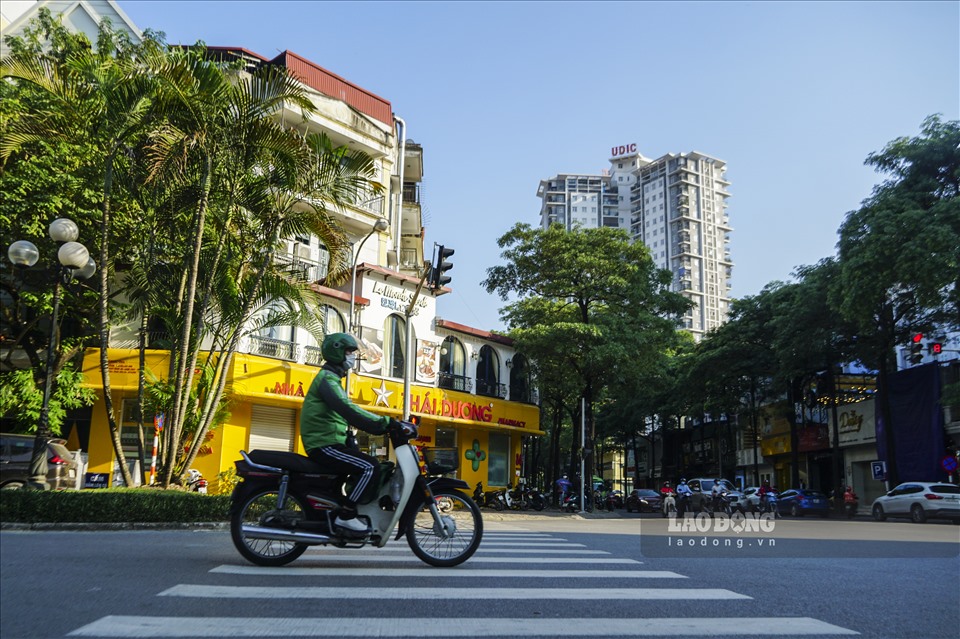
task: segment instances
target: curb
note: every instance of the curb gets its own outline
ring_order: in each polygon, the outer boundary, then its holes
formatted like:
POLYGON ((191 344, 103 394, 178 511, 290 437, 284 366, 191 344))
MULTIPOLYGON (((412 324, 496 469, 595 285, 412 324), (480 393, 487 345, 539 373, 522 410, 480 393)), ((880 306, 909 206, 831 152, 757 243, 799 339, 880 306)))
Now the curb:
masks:
POLYGON ((118 531, 141 530, 207 530, 216 531, 229 530, 229 522, 197 522, 191 523, 181 522, 177 523, 163 522, 124 522, 120 523, 98 522, 75 523, 65 522, 10 523, 5 522, 0 525, 0 530, 5 531, 118 531))

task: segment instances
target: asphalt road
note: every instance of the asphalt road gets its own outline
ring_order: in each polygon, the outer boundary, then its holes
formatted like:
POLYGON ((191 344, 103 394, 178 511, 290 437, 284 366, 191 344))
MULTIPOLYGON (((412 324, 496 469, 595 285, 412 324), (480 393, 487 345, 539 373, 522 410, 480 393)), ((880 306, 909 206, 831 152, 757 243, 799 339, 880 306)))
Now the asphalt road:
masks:
POLYGON ((485 539, 475 557, 457 569, 433 569, 415 558, 402 540, 379 549, 343 550, 316 547, 288 566, 270 570, 250 565, 237 554, 225 530, 57 531, 5 530, 0 533, 0 635, 4 639, 64 637, 668 637, 854 636, 911 639, 955 637, 960 627, 960 525, 826 520, 778 520, 771 531, 670 531, 668 522, 650 515, 611 515, 589 518, 485 513, 485 539), (764 545, 736 549, 736 538, 764 545))

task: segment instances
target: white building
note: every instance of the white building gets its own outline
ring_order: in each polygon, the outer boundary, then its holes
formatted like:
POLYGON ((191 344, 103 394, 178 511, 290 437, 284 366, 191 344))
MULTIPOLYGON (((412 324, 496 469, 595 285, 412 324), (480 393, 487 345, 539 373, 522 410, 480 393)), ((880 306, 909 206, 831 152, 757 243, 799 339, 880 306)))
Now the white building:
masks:
POLYGON ((609 169, 598 175, 559 174, 540 183, 537 196, 541 198, 541 227, 560 222, 566 229, 611 227, 626 229, 635 241, 641 241, 648 247, 655 265, 674 274, 672 288, 694 302, 694 306, 683 319, 683 326, 698 340, 725 321, 729 313, 732 263, 729 251, 729 234, 732 230, 726 210, 727 187, 725 162, 697 152, 669 154, 652 161, 636 151, 636 145, 613 147, 609 169))

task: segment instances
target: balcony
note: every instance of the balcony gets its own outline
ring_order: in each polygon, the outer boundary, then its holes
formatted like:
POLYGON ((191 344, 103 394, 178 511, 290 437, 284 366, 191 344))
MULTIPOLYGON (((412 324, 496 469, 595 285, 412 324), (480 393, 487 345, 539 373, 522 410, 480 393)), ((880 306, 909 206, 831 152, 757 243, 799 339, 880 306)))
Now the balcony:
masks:
POLYGON ((500 398, 502 399, 506 397, 507 388, 506 385, 481 379, 476 379, 476 394, 491 397, 500 398))
POLYGON ((472 391, 472 380, 468 377, 445 372, 438 373, 438 384, 439 388, 468 393, 472 391))
POLYGON ((405 183, 402 192, 402 201, 405 203, 415 204, 420 205, 420 191, 419 184, 405 183))
MULTIPOLYGON (((316 282, 325 278, 328 272, 329 264, 327 260, 320 262, 289 253, 279 253, 275 255, 275 263, 284 268, 292 280, 300 282, 316 282)), ((326 257, 326 253, 321 253, 326 257)))
POLYGON ((377 196, 354 205, 355 207, 370 213, 378 217, 384 217, 384 196, 377 196))
POLYGON ((530 404, 539 405, 539 392, 535 389, 527 389, 525 390, 512 388, 510 394, 510 401, 530 404))
POLYGON ((304 364, 318 366, 322 365, 323 359, 322 353, 320 348, 315 346, 303 346, 304 358, 304 364))
POLYGON ((297 346, 294 342, 259 336, 250 336, 250 353, 276 359, 280 359, 290 361, 295 361, 297 353, 297 346))

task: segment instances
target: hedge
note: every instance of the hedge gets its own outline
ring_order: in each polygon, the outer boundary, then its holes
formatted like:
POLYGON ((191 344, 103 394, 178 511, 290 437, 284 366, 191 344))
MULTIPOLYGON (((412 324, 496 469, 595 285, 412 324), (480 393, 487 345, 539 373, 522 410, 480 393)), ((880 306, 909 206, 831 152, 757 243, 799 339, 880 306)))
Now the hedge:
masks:
POLYGON ((173 490, 112 488, 92 490, 70 491, 0 490, 0 523, 176 523, 223 522, 229 520, 230 495, 209 495, 173 490))

